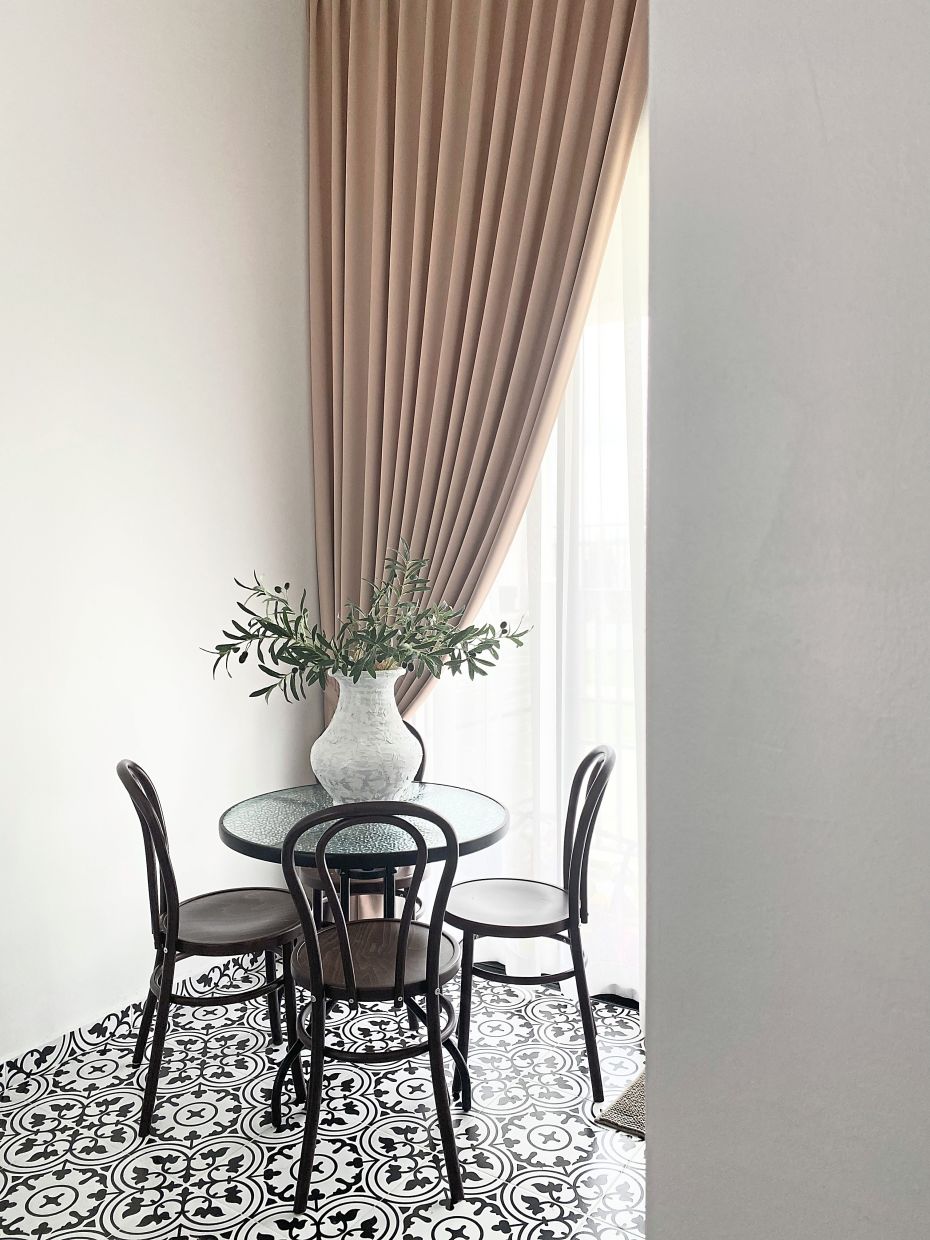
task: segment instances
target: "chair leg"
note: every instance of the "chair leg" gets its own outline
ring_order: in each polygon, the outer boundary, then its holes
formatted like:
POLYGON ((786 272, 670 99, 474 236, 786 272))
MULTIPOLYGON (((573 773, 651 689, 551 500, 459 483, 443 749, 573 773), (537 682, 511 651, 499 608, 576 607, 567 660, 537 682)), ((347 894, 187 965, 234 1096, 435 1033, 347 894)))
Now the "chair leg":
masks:
MULTIPOLYGON (((282 1126, 282 1112, 281 1101, 284 1079, 295 1064, 297 1073, 301 1075, 301 1085, 303 1085, 300 1063, 301 1042, 295 1041, 289 1045, 287 1052, 278 1065, 272 1087, 271 1104, 271 1117, 274 1128, 279 1131, 282 1126)), ((304 1102, 306 1098, 305 1090, 301 1089, 303 1096, 299 1101, 304 1102)))
MULTIPOLYGON (((463 1060, 467 1063, 469 1044, 471 1004, 473 980, 474 933, 464 931, 462 945, 462 959, 460 977, 460 998, 456 1037, 457 1047, 463 1060)), ((460 1073, 457 1068, 453 1078, 452 1095, 456 1100, 461 1090, 462 1081, 460 1073)))
POLYGON ((394 919, 396 914, 396 883, 394 867, 386 867, 384 874, 383 901, 383 915, 385 919, 390 920, 394 919))
POLYGON ((323 894, 321 890, 314 888, 312 891, 312 910, 314 922, 317 927, 321 927, 323 920, 323 894))
MULTIPOLYGON (((289 1051, 295 1043, 299 1044, 297 1033, 297 1010, 296 991, 292 969, 292 953, 294 945, 286 942, 282 947, 283 965, 283 983, 286 1027, 289 1051)), ((305 1103, 306 1095, 299 1054, 293 1064, 292 1072, 296 1101, 301 1105, 305 1103)))
POLYGON ((340 879, 339 896, 344 918, 346 922, 350 922, 351 878, 348 870, 344 870, 340 872, 340 879))
POLYGON ((406 1005, 408 1020, 408 1025, 411 1032, 415 1032, 419 1029, 420 1021, 416 1009, 412 1005, 408 999, 406 1005))
POLYGON ((440 1010, 438 994, 427 994, 427 1035, 432 1083, 452 1205, 464 1200, 464 1192, 454 1135, 451 1109, 443 1065, 440 1010))
POLYGON ((325 1035, 325 1010, 322 1001, 314 1003, 314 1011, 311 1018, 311 1058, 305 1122, 294 1202, 294 1212, 299 1214, 306 1211, 309 1193, 309 1186, 315 1154, 323 1087, 325 1035))
MULTIPOLYGON (((278 1047, 282 1042, 282 1035, 280 1013, 280 1000, 279 991, 276 986, 266 996, 272 1044, 278 1047)), ((274 983, 276 975, 276 951, 268 949, 264 953, 265 979, 268 986, 274 983)))
MULTIPOLYGON (((462 1099, 462 1110, 467 1113, 471 1108, 471 1086, 470 1075, 467 1062, 453 1039, 449 1037, 444 1044, 445 1049, 455 1065, 455 1082, 458 1084, 462 1099)), ((454 1087, 453 1097, 457 1098, 458 1094, 454 1087)))
POLYGON ((145 1138, 150 1134, 165 1038, 167 1030, 175 963, 175 955, 171 953, 166 955, 162 969, 156 1007, 153 1036, 145 1084, 142 1109, 139 1126, 140 1137, 145 1138))
POLYGON ((574 974, 577 990, 594 1100, 597 1104, 604 1101, 604 1097, 597 1043, 596 1027, 587 983, 582 945, 579 926, 569 927, 569 936, 574 974))
POLYGON ((145 1051, 155 1007, 156 997, 150 988, 144 1001, 132 1062, 133 1066, 137 1067, 141 1064, 145 1051))

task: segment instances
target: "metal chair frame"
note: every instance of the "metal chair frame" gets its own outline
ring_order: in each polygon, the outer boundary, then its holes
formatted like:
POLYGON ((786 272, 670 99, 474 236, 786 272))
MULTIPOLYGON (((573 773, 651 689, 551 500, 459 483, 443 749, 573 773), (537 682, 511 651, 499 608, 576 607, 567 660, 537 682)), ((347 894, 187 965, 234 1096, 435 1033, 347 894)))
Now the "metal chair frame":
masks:
MULTIPOLYGON (((461 995, 459 1008, 458 1049, 467 1063, 472 993, 472 978, 476 976, 491 982, 522 985, 551 984, 573 979, 576 984, 594 1100, 602 1103, 604 1095, 597 1045, 596 1027, 587 982, 580 927, 588 921, 588 868, 594 828, 606 788, 616 760, 615 752, 609 746, 597 746, 582 759, 575 773, 570 793, 563 839, 563 885, 568 897, 568 917, 548 924, 535 925, 530 931, 522 927, 502 927, 448 914, 447 920, 462 931, 461 995), (520 939, 550 938, 567 945, 571 953, 571 968, 553 974, 530 976, 515 976, 474 962, 474 940, 483 936, 520 939)), ((464 1079, 456 1072, 452 1094, 454 1099, 464 1090, 464 1079)))
POLYGON ((306 1210, 319 1123, 325 1060, 350 1063, 387 1063, 428 1054, 446 1170, 453 1204, 464 1197, 442 1057, 444 1047, 461 1077, 464 1110, 471 1104, 467 1065, 455 1042, 456 1015, 453 1006, 440 990, 440 954, 444 936, 443 920, 458 861, 458 840, 450 823, 428 808, 407 803, 389 801, 339 805, 304 817, 288 833, 282 847, 282 864, 287 885, 294 899, 303 928, 310 985, 309 1001, 298 1016, 296 1038, 279 1066, 272 1092, 272 1118, 276 1128, 281 1126, 281 1093, 284 1081, 305 1047, 311 1051, 304 1129, 294 1203, 296 1214, 306 1210), (325 855, 327 844, 346 827, 359 821, 385 823, 407 832, 417 849, 417 859, 399 925, 392 991, 395 1008, 404 1004, 412 1024, 420 1020, 426 1029, 426 1040, 385 1050, 341 1050, 326 1044, 326 1021, 333 1006, 341 1001, 353 1004, 381 1001, 360 997, 347 922, 325 855), (315 862, 332 909, 345 985, 326 984, 316 922, 294 859, 298 842, 307 830, 329 824, 316 843, 315 862), (427 845, 421 830, 408 819, 421 819, 437 827, 445 836, 446 852, 428 929, 424 983, 405 984, 408 941, 419 889, 427 863, 427 845), (425 1011, 414 996, 425 992, 425 1011))
MULTIPOLYGON (((185 953, 178 950, 180 903, 176 879, 170 856, 166 826, 160 801, 151 779, 137 763, 124 759, 118 763, 117 772, 132 801, 141 825, 144 845, 151 926, 156 956, 143 1008, 132 1060, 134 1068, 141 1064, 154 1018, 154 1026, 138 1134, 144 1139, 151 1131, 159 1076, 171 1004, 185 1007, 226 1006, 261 997, 266 997, 273 1045, 281 1045, 280 997, 283 992, 288 1040, 296 1034, 296 994, 291 973, 291 945, 284 945, 282 974, 275 973, 275 950, 264 950, 265 983, 227 995, 217 993, 190 995, 173 990, 176 963, 201 953, 185 953)), ((217 951, 216 955, 229 956, 237 953, 217 951)))

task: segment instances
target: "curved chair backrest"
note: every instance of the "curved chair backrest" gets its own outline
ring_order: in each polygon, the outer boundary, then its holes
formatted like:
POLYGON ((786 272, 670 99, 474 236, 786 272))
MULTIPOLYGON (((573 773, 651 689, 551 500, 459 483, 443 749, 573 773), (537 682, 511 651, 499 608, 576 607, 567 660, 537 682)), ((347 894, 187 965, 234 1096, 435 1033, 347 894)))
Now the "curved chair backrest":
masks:
POLYGON ((151 924, 156 950, 177 938, 179 901, 176 881, 170 858, 164 817, 157 793, 151 780, 144 770, 133 761, 124 759, 117 765, 117 772, 133 803, 142 829, 146 863, 151 924))
POLYGON ((446 820, 428 808, 404 802, 387 801, 337 805, 302 818, 288 833, 282 847, 282 862, 285 878, 299 914, 307 953, 312 992, 317 999, 324 996, 323 969, 316 929, 306 891, 298 876, 295 855, 299 841, 309 829, 324 827, 314 848, 314 863, 324 884, 338 937, 347 998, 357 1000, 356 973, 346 921, 325 854, 329 842, 346 828, 358 823, 375 823, 393 826, 409 835, 416 853, 416 862, 410 887, 406 893, 398 936, 394 976, 394 1002, 403 1001, 408 938, 420 886, 427 863, 428 847, 422 831, 409 819, 420 819, 438 828, 444 838, 446 854, 430 917, 427 950, 426 977, 428 993, 438 988, 440 954, 444 916, 458 861, 458 842, 454 830, 446 820))
POLYGON ((593 831, 605 790, 616 760, 615 751, 608 746, 596 746, 581 760, 574 775, 569 800, 563 843, 563 884, 569 895, 570 911, 584 923, 588 920, 588 864, 593 831))
POLYGON ((412 734, 419 744, 421 752, 421 761, 414 778, 414 782, 422 782, 425 776, 426 756, 425 745, 422 736, 415 726, 405 720, 405 725, 408 731, 412 734))

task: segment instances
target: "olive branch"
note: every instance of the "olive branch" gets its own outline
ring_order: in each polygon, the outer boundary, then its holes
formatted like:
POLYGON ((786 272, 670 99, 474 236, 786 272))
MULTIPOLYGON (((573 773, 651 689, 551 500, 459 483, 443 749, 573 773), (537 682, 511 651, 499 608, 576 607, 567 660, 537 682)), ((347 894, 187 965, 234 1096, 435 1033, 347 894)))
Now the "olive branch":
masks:
POLYGON ((268 700, 277 689, 291 702, 305 697, 309 686, 323 684, 329 674, 343 674, 357 683, 363 675, 375 676, 379 671, 398 669, 439 677, 445 669, 453 675, 467 673, 470 679, 484 675, 498 662, 502 641, 521 647, 528 629, 511 630, 507 624, 463 625, 464 608, 456 609, 444 602, 426 604, 425 597, 432 587, 427 574, 429 559, 411 557, 408 545, 402 541, 398 550, 387 555, 380 581, 370 582, 371 598, 367 610, 354 603, 347 604, 335 633, 329 637, 307 612, 305 588, 295 606, 290 601, 290 582, 267 588, 254 572, 251 584, 234 579, 246 597, 236 605, 246 619, 234 618, 223 634, 224 640, 206 652, 214 656, 213 675, 222 665, 231 676, 230 661, 246 664, 251 654, 268 683, 249 695, 268 700))

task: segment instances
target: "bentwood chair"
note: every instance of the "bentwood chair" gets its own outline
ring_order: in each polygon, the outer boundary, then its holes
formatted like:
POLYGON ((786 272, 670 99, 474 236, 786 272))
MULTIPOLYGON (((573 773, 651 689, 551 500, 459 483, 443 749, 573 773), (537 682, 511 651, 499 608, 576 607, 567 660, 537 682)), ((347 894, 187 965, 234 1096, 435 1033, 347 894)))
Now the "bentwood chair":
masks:
POLYGON ((428 1054, 443 1152, 453 1204, 464 1199, 463 1186, 453 1132, 450 1101, 443 1066, 444 1047, 462 1078, 463 1109, 470 1107, 469 1071, 454 1042, 455 1010, 440 989, 458 973, 461 952, 456 939, 443 930, 443 916, 457 866, 458 844, 452 825, 427 807, 392 801, 338 805, 305 817, 290 830, 282 846, 283 872, 299 913, 304 939, 293 955, 292 974, 310 998, 298 1017, 297 1035, 279 1066, 272 1092, 272 1120, 281 1128, 281 1093, 286 1076, 298 1063, 303 1047, 310 1051, 305 1122, 294 1203, 295 1213, 306 1211, 319 1124, 325 1060, 347 1063, 388 1063, 428 1054), (376 918, 346 922, 325 855, 326 845, 348 825, 375 822, 395 827, 409 835, 417 859, 401 918, 376 918), (427 1036, 386 1048, 343 1049, 327 1043, 326 1028, 332 1006, 343 1001, 355 1005, 393 1002, 395 1009, 405 1006, 413 1024, 423 1024, 427 1036), (306 831, 323 826, 313 856, 335 918, 333 924, 317 928, 294 857, 299 841, 306 831), (445 842, 441 873, 429 924, 414 920, 416 900, 429 855, 424 833, 412 820, 421 820, 440 830, 445 842))
MULTIPOLYGON (((142 1015, 133 1058, 134 1067, 142 1062, 154 1014, 154 1026, 139 1129, 141 1138, 150 1133, 170 1006, 222 1006, 266 996, 273 1044, 281 1044, 280 995, 283 990, 289 1044, 296 1035, 296 995, 290 968, 291 949, 300 936, 300 920, 288 891, 272 888, 241 888, 208 893, 180 902, 160 801, 150 778, 136 763, 124 759, 117 765, 118 776, 130 796, 142 827, 146 863, 151 924, 156 956, 142 1015), (227 957, 264 952, 265 984, 231 994, 183 994, 172 991, 176 963, 190 956, 227 957), (281 948, 284 956, 281 977, 275 973, 275 954, 281 948)), ((303 1083, 295 1080, 299 1092, 303 1083)))
MULTIPOLYGON (((335 889, 338 894, 346 920, 351 919, 350 898, 358 901, 359 908, 366 897, 375 897, 380 900, 383 895, 385 880, 381 875, 374 875, 369 871, 352 871, 349 875, 348 889, 342 886, 340 874, 333 875, 335 889)), ((323 919, 323 901, 325 889, 319 873, 313 866, 301 867, 301 878, 310 895, 314 916, 319 925, 323 919)), ((421 752, 421 761, 414 777, 414 782, 421 782, 425 777, 426 757, 425 744, 421 734, 411 723, 404 721, 407 729, 417 741, 421 752)), ((413 871, 410 866, 396 870, 394 877, 396 894, 405 898, 409 889, 413 871)))
MULTIPOLYGON (((563 839, 562 886, 518 878, 491 878, 474 880, 454 886, 448 902, 445 921, 462 931, 462 968, 458 1039, 459 1052, 467 1060, 473 975, 492 982, 515 984, 548 984, 575 979, 594 1098, 597 1103, 604 1098, 598 1054, 595 1023, 587 985, 580 927, 588 918, 587 886, 590 849, 596 819, 615 760, 614 750, 600 745, 583 758, 573 778, 563 839), (529 977, 509 975, 474 963, 474 938, 482 936, 519 939, 550 937, 570 946, 572 967, 556 974, 529 977)), ((453 1097, 457 1096, 461 1083, 457 1077, 453 1085, 453 1097)))

